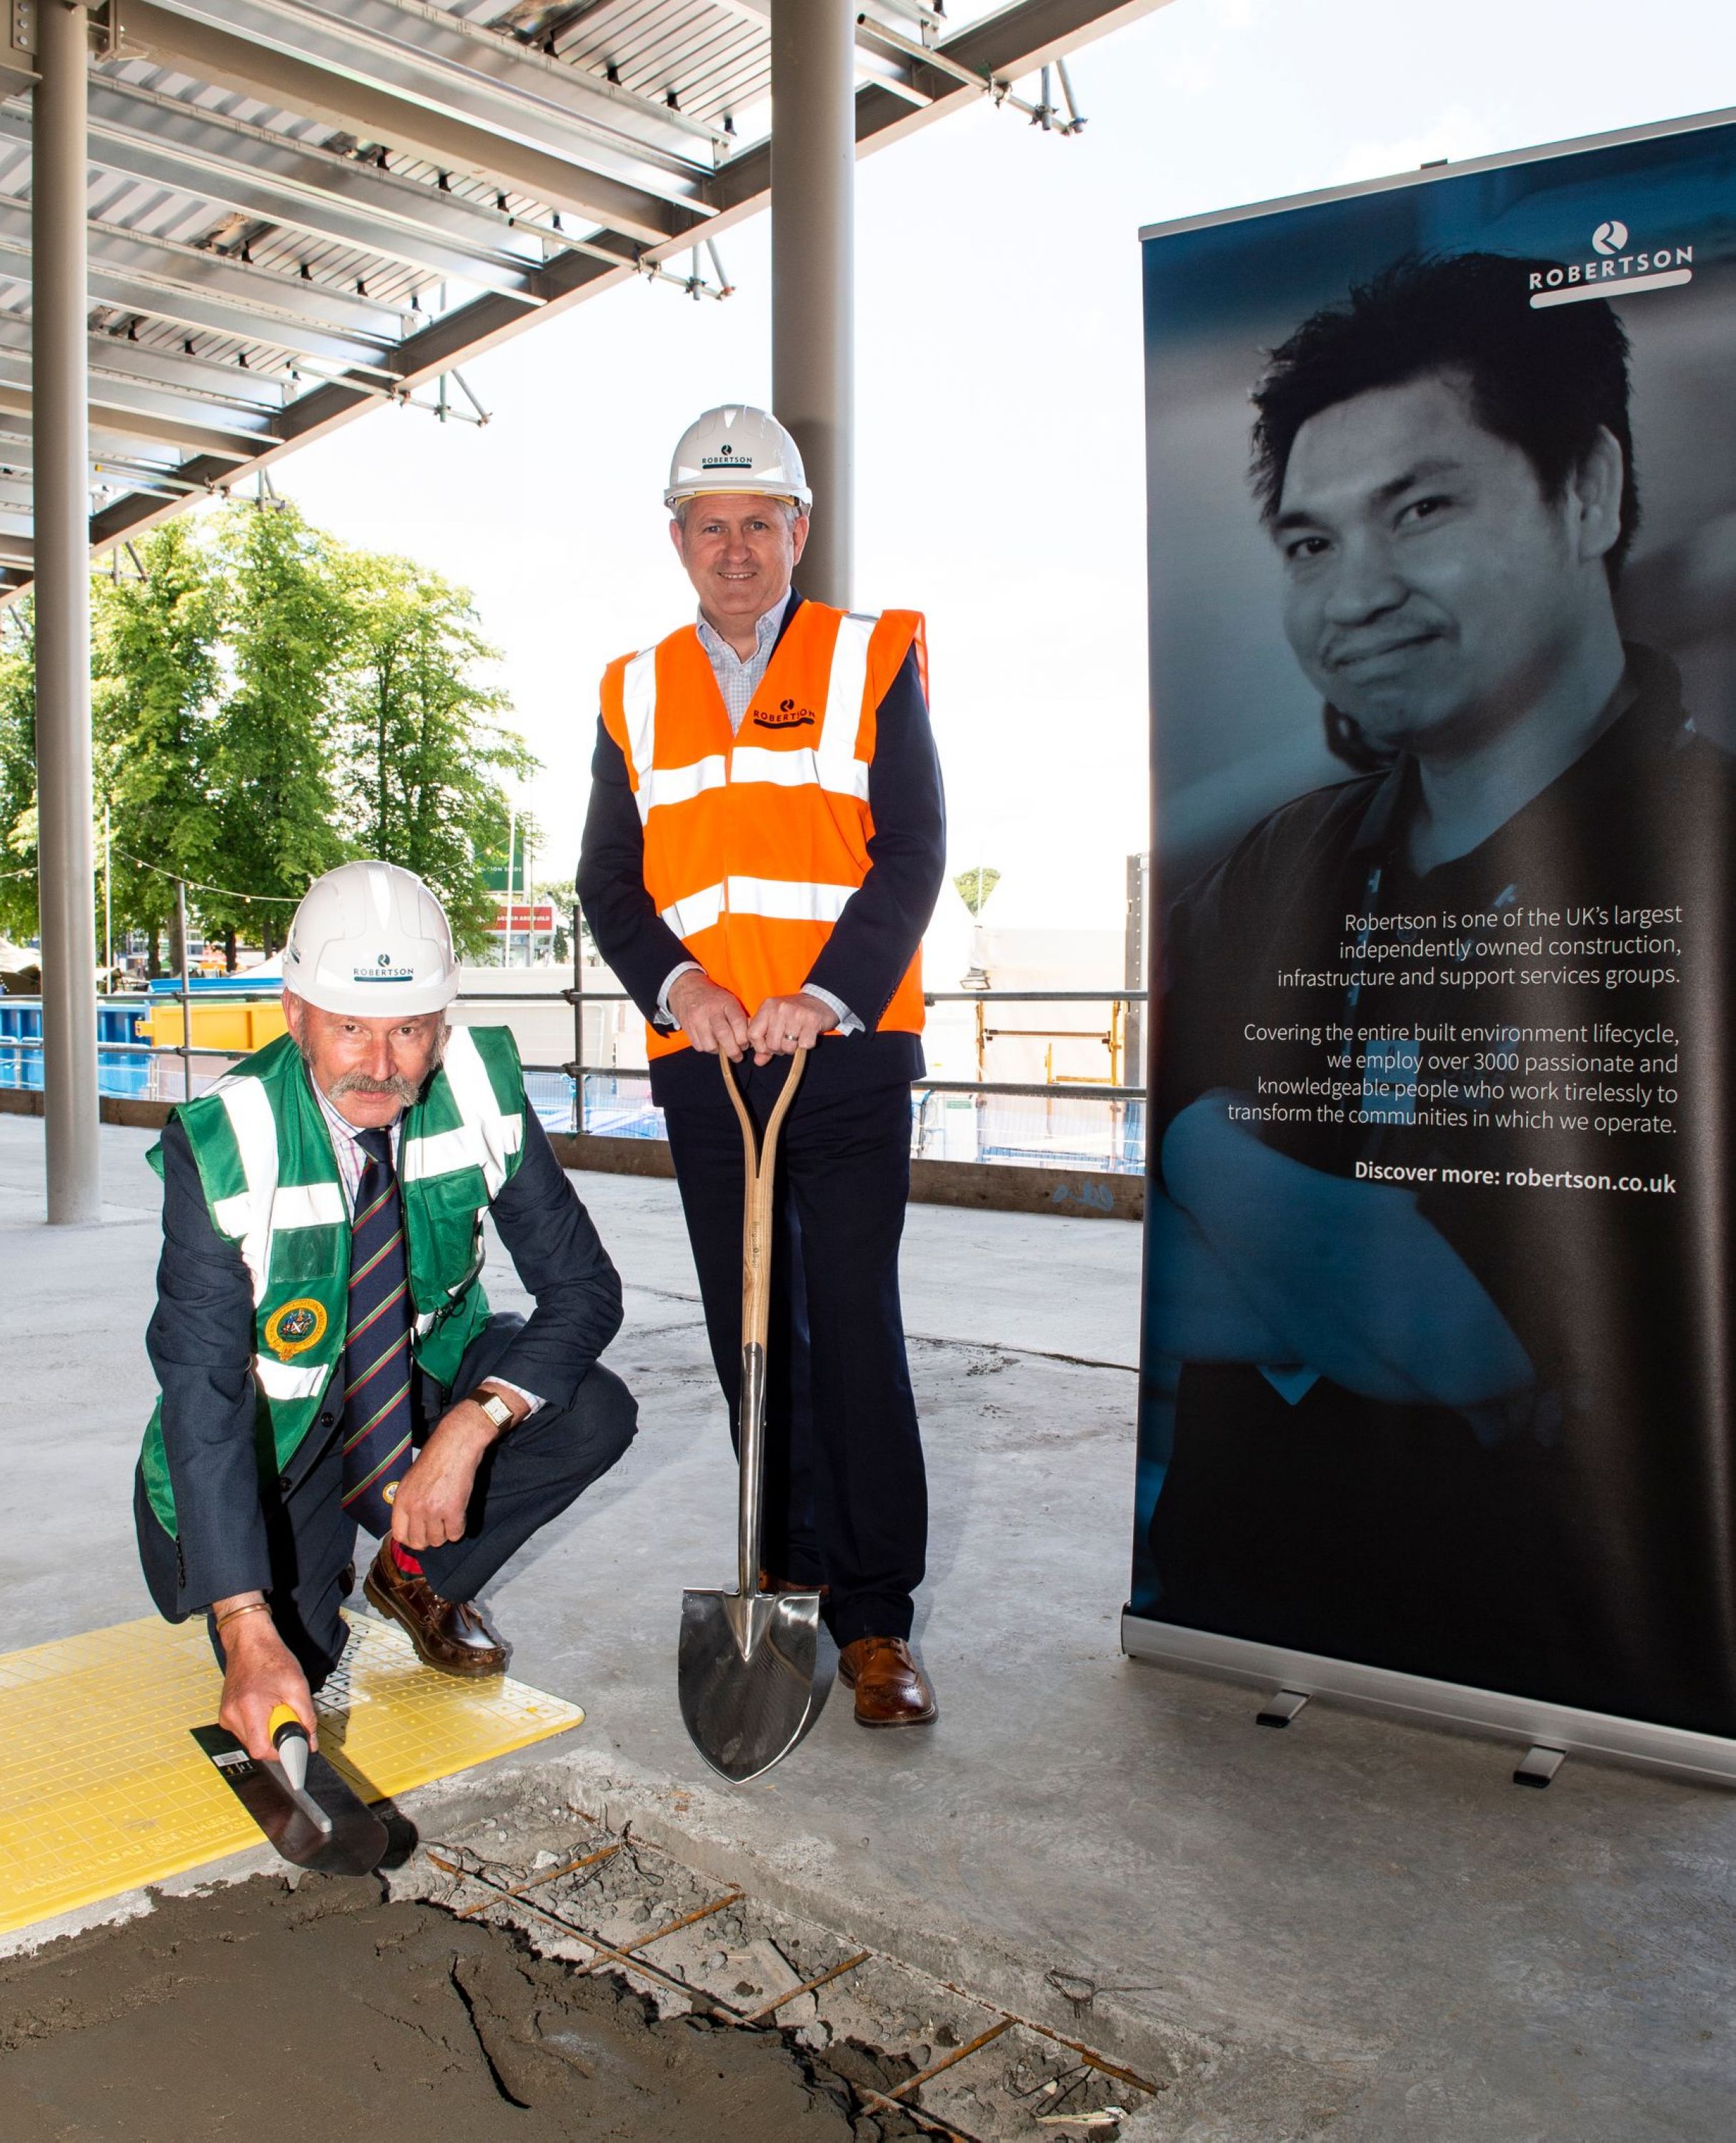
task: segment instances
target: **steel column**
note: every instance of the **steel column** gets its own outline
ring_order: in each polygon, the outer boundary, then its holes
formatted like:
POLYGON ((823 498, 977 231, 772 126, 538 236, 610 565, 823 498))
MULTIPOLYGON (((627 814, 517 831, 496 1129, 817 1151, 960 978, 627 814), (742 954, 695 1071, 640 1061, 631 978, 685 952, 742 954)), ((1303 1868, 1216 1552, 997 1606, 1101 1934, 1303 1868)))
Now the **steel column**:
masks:
POLYGON ((87 496, 87 17, 83 6, 45 0, 37 11, 38 82, 32 92, 34 501, 36 541, 36 704, 47 1218, 51 1224, 87 1224, 100 1219, 87 496))
POLYGON ((96 1114, 96 898, 90 823, 90 501, 86 487, 86 10, 47 0, 37 12, 37 87, 34 90, 32 363, 37 519, 37 857, 43 948, 43 1104, 47 1121, 47 1218, 58 1225, 101 1218, 101 1166, 96 1114))
POLYGON ((845 0, 772 0, 771 67, 774 118, 772 154, 773 401, 775 413, 794 433, 802 451, 814 502, 807 550, 797 577, 805 594, 848 608, 852 592, 853 512, 853 186, 855 155, 854 6, 845 0))

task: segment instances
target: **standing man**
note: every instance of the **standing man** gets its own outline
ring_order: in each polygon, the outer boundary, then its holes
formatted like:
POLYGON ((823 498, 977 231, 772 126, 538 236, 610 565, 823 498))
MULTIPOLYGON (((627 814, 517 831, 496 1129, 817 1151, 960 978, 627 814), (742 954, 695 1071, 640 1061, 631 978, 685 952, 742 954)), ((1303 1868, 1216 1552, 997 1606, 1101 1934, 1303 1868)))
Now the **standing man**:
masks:
POLYGON ((666 496, 674 544, 700 599, 697 622, 607 669, 577 888, 599 949, 647 1017, 652 1097, 664 1110, 720 1380, 734 1418, 738 1398, 744 1166, 739 1128, 720 1077, 734 1076, 762 1128, 798 1050, 812 1053, 783 1133, 769 1364, 765 1585, 772 1590, 822 1588, 858 1722, 874 1728, 927 1724, 937 1715, 933 1691, 908 1642, 927 1543, 926 1477, 902 1330, 897 1261, 908 1186, 911 1081, 924 1071, 919 948, 944 875, 943 797, 927 707, 922 619, 909 611, 868 616, 806 601, 791 587, 812 504, 796 443, 769 413, 735 404, 705 413, 678 443, 666 496))
POLYGON ((152 1158, 165 1178, 164 1247, 147 1345, 161 1391, 137 1469, 135 1520, 146 1581, 159 1611, 173 1621, 204 1611, 225 1670, 220 1718, 257 1759, 273 1757, 265 1724, 280 1703, 315 1730, 312 1697, 343 1654, 357 1526, 383 1538, 364 1586, 372 1605, 402 1626, 428 1666, 466 1677, 502 1672, 507 1649, 473 1601, 502 1564, 620 1458, 635 1433, 636 1403, 597 1358, 621 1324, 620 1281, 527 1098, 510 1031, 447 1027, 458 972, 445 913, 418 878, 393 865, 359 861, 317 880, 297 908, 284 957, 288 1032, 176 1111, 152 1158), (490 1312, 482 1286, 483 1215, 491 1216, 536 1306, 530 1319, 490 1312))

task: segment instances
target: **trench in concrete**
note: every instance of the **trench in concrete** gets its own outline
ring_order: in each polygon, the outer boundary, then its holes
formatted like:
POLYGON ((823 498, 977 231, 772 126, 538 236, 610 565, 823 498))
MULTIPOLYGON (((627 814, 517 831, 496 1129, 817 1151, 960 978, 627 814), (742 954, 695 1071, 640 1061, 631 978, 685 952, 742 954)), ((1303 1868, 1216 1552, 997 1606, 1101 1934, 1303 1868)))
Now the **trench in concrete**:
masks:
POLYGON ((854 2143, 924 2135, 976 2143, 1050 2136, 1135 2141, 1170 2078, 1139 2076, 1074 2039, 719 1880, 625 1829, 611 1829, 565 1799, 553 1775, 533 1770, 439 1839, 423 1838, 388 1875, 364 1881, 277 1873, 150 1902, 148 1909, 0 1962, 0 2084, 9 2143, 225 2136, 236 2119, 259 2143, 408 2124, 424 2143, 691 2137, 713 2143, 854 2143))

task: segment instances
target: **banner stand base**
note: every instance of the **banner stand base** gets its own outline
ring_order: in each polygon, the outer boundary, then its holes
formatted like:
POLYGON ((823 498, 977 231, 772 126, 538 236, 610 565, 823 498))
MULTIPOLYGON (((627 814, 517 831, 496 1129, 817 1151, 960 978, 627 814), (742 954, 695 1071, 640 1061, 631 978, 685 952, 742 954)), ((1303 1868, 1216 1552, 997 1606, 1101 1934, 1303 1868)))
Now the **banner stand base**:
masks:
POLYGON ((1421 1726, 1480 1735, 1518 1745, 1528 1752, 1513 1774, 1516 1783, 1546 1787, 1567 1754, 1635 1765, 1698 1784, 1736 1789, 1736 1740, 1466 1686, 1149 1619, 1123 1611, 1121 1649, 1131 1657, 1234 1681, 1268 1693, 1259 1723, 1287 1727, 1308 1700, 1323 1698, 1357 1710, 1421 1726))

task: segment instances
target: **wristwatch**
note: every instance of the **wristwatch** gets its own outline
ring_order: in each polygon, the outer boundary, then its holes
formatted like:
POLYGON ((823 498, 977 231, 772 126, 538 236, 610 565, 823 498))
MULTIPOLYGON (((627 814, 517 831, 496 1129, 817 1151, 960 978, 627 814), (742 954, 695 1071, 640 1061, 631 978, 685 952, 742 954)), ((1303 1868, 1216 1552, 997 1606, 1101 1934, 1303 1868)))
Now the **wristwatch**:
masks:
POLYGON ((487 1416, 497 1432, 502 1432, 512 1424, 514 1418, 513 1410, 509 1403, 502 1396, 483 1387, 479 1387, 468 1395, 470 1402, 479 1406, 487 1416))

